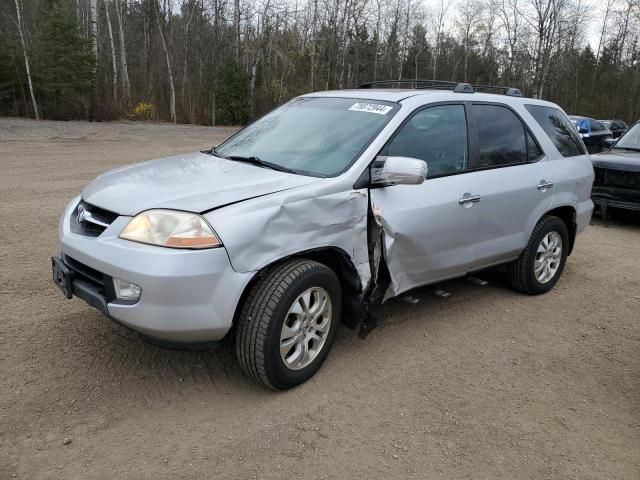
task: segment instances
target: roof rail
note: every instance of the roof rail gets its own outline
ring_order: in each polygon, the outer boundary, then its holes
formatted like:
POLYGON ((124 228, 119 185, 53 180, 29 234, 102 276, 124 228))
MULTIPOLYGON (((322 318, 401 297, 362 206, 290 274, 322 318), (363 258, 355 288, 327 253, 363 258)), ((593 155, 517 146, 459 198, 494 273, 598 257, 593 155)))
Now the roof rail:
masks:
POLYGON ((499 91, 497 93, 501 93, 508 96, 523 97, 522 91, 516 88, 500 86, 488 85, 472 85, 474 90, 481 91, 499 91))
POLYGON ((469 84, 461 83, 452 81, 434 80, 410 79, 401 79, 399 80, 384 80, 369 82, 360 85, 357 89, 380 88, 400 88, 423 89, 451 90, 463 93, 473 93, 473 90, 469 84))
POLYGON ((486 91, 494 93, 501 93, 508 96, 520 97, 524 96, 518 88, 488 85, 473 85, 466 83, 461 83, 452 81, 434 80, 410 79, 400 79, 398 80, 384 80, 368 82, 360 85, 358 89, 383 88, 400 88, 423 89, 450 90, 459 93, 473 93, 477 91, 486 91))

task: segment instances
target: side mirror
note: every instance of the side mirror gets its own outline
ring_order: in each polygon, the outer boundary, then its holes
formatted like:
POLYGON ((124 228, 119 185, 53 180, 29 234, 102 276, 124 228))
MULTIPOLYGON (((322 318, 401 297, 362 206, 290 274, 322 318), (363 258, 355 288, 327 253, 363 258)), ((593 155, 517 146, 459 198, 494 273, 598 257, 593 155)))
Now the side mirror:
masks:
POLYGON ((578 132, 581 134, 585 134, 589 133, 589 130, 587 128, 583 127, 579 127, 578 130, 578 132))
POLYGON ((618 142, 619 138, 617 139, 611 138, 607 138, 602 141, 603 149, 605 150, 609 150, 614 147, 617 142, 618 142))
POLYGON ((428 171, 426 163, 422 160, 406 157, 381 157, 376 158, 371 168, 371 187, 381 187, 393 185, 415 185, 422 184, 425 180, 428 171))

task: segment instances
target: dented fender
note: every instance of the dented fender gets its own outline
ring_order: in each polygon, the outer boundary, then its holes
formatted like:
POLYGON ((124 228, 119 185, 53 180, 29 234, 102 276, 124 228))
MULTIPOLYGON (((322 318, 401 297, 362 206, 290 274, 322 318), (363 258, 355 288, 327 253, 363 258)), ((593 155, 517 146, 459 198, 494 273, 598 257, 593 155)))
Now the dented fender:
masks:
POLYGON ((241 272, 256 272, 281 259, 309 250, 325 248, 338 248, 346 253, 355 267, 360 278, 363 291, 368 287, 371 277, 367 241, 368 189, 344 189, 343 182, 324 180, 327 184, 319 186, 317 182, 312 185, 275 193, 228 206, 210 212, 204 215, 220 237, 227 251, 234 270, 241 272))

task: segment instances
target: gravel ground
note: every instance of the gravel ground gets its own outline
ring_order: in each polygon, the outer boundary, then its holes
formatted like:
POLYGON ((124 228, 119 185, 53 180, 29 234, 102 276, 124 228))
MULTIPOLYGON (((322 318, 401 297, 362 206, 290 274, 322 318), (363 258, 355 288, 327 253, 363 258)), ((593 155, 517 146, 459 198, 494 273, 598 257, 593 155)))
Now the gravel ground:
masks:
POLYGON ((349 329, 341 329, 331 355, 320 373, 304 386, 285 393, 269 392, 245 379, 228 350, 195 353, 163 350, 146 344, 79 300, 66 301, 50 280, 49 256, 57 252, 57 221, 66 202, 97 174, 122 164, 205 148, 229 135, 234 129, 128 123, 40 122, 0 118, 0 478, 48 479, 343 478, 516 479, 640 479, 640 220, 614 220, 608 229, 597 221, 579 239, 558 287, 544 296, 527 297, 508 289, 500 272, 486 273, 490 285, 482 287, 460 280, 442 285, 453 295, 442 300, 423 288, 412 294, 420 303, 390 302, 377 311, 384 323, 363 342, 349 329))

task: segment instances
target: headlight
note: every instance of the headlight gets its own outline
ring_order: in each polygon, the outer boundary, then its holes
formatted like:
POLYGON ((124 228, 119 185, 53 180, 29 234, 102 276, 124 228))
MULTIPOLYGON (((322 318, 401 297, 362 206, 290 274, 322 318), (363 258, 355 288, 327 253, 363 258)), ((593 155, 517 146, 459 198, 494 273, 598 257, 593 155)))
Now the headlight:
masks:
POLYGON ((119 237, 127 240, 166 247, 195 249, 212 248, 222 246, 221 242, 213 230, 202 216, 192 213, 178 211, 157 209, 143 212, 134 217, 122 231, 119 237))

